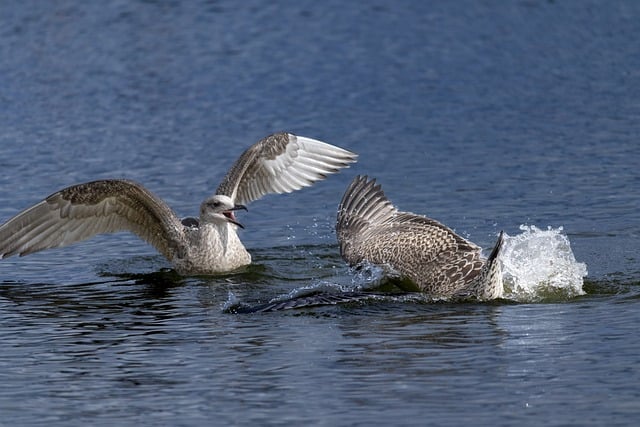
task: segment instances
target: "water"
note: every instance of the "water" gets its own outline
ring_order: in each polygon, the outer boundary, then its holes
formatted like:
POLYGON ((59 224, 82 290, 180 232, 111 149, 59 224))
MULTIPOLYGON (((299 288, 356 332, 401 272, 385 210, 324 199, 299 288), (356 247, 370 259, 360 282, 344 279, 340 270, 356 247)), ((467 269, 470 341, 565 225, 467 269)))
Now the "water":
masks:
POLYGON ((421 2, 345 4, 341 2, 249 2, 4 2, 0 8, 0 220, 4 220, 54 191, 73 183, 112 176, 140 180, 183 216, 192 215, 245 147, 269 133, 284 129, 358 151, 361 161, 348 170, 296 195, 265 197, 242 212, 243 238, 256 263, 243 271, 219 277, 178 277, 153 249, 127 234, 99 237, 73 247, 0 261, 0 425, 157 425, 264 424, 361 425, 365 424, 630 425, 640 417, 640 339, 640 261, 638 255, 640 180, 640 56, 640 5, 636 2, 421 2), (335 211, 346 185, 356 174, 372 174, 400 209, 430 215, 489 250, 501 229, 517 241, 529 232, 528 245, 540 238, 566 255, 565 236, 572 254, 556 272, 576 278, 586 269, 582 292, 537 292, 532 299, 516 296, 486 304, 433 303, 409 296, 266 313, 234 314, 223 311, 230 298, 256 305, 319 287, 352 289, 363 281, 340 260, 334 232, 335 211))
POLYGON ((576 261, 567 236, 562 234, 562 228, 541 230, 533 226, 521 226, 522 233, 512 237, 506 236, 503 249, 499 257, 501 261, 505 285, 504 298, 522 302, 542 301, 562 295, 569 298, 584 294, 584 278, 587 274, 587 269, 585 264, 576 261))

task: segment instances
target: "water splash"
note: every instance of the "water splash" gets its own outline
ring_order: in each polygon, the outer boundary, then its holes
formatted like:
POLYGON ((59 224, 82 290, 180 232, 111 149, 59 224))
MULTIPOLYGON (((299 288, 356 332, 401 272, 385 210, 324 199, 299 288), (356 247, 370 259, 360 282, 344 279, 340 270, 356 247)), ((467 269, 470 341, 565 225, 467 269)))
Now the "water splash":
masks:
POLYGON ((231 311, 241 303, 237 297, 232 291, 228 291, 228 294, 227 299, 224 303, 222 308, 224 313, 225 312, 229 312, 231 311))
POLYGON ((586 264, 577 262, 571 249, 568 237, 562 233, 563 227, 555 229, 549 227, 546 231, 533 226, 520 225, 522 233, 515 236, 510 236, 505 233, 504 245, 500 255, 504 281, 504 298, 522 302, 532 302, 550 300, 563 300, 584 294, 583 285, 583 279, 587 274, 586 264))
POLYGON ((357 290, 363 290, 372 289, 378 287, 389 278, 395 278, 400 276, 388 267, 389 266, 384 267, 364 261, 361 265, 356 268, 351 268, 353 275, 351 281, 351 288, 357 290))
MULTIPOLYGON (((567 236, 562 233, 563 228, 541 230, 534 226, 524 226, 519 227, 523 232, 512 237, 505 233, 503 246, 500 256, 504 281, 504 299, 521 302, 546 302, 563 301, 585 293, 583 289, 583 279, 587 274, 586 264, 576 261, 567 236)), ((425 294, 414 292, 398 292, 397 281, 401 279, 399 274, 385 267, 366 262, 355 268, 351 268, 349 275, 330 275, 329 279, 315 279, 309 284, 297 287, 288 292, 272 298, 266 303, 251 305, 242 302, 230 291, 223 308, 224 312, 237 313, 248 313, 357 302, 380 301, 415 303, 430 303, 446 301, 441 298, 434 299, 425 294)), ((304 255, 313 255, 306 247, 300 247, 304 255)))

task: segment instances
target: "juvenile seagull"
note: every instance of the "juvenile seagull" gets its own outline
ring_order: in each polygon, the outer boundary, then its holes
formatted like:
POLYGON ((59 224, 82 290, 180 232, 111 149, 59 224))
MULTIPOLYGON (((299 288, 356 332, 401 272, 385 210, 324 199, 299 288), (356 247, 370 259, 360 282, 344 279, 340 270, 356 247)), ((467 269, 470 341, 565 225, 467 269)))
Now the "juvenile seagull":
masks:
POLYGON ((57 192, 12 218, 0 227, 0 259, 17 254, 21 256, 46 249, 65 246, 99 234, 129 230, 152 245, 171 262, 178 273, 184 275, 222 273, 250 264, 251 258, 236 233, 238 227, 242 227, 233 212, 245 208, 246 204, 270 193, 287 193, 309 186, 355 161, 358 155, 327 143, 287 133, 277 133, 264 138, 245 151, 226 174, 215 194, 201 203, 199 219, 189 218, 181 220, 165 202, 138 183, 122 179, 94 181, 68 187, 57 192))
POLYGON ((387 199, 379 184, 365 176, 357 176, 348 187, 339 206, 336 229, 342 257, 352 266, 367 262, 389 268, 412 282, 419 290, 437 298, 473 298, 488 300, 500 297, 504 291, 500 263, 497 258, 503 241, 502 232, 488 259, 481 258, 481 248, 460 236, 444 225, 428 217, 400 211, 387 199))

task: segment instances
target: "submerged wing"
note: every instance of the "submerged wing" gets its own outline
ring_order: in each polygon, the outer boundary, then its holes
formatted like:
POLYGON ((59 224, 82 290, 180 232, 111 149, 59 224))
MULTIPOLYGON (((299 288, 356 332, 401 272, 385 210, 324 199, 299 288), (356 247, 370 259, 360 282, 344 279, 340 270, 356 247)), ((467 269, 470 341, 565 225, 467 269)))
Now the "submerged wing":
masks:
POLYGON ((309 186, 317 181, 325 179, 327 175, 335 173, 356 161, 357 155, 341 148, 316 140, 287 133, 278 133, 269 136, 259 141, 244 152, 229 171, 217 189, 216 194, 223 194, 232 198, 236 203, 245 204, 258 199, 269 193, 288 193, 309 186))
POLYGON ((371 299, 381 299, 385 297, 384 295, 362 292, 357 292, 347 292, 340 294, 319 293, 305 296, 282 300, 251 306, 242 304, 233 306, 226 309, 229 312, 241 314, 249 313, 266 312, 324 306, 351 303, 365 301, 371 299))
POLYGON ((166 257, 170 259, 182 249, 182 227, 179 220, 174 213, 163 201, 139 184, 125 180, 100 180, 72 186, 55 193, 12 218, 0 227, 0 259, 17 254, 24 255, 50 248, 61 247, 86 239, 98 234, 129 230, 151 244, 166 257))

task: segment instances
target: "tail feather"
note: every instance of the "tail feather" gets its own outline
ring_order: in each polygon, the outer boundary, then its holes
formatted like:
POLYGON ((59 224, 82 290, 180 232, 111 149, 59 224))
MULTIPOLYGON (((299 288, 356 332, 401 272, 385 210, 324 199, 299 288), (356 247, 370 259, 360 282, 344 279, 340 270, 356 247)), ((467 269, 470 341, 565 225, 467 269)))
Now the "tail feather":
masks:
POLYGON ((500 261, 498 257, 503 246, 504 238, 504 233, 502 230, 494 247, 484 265, 481 272, 463 291, 459 292, 456 296, 460 298, 476 298, 480 300, 490 300, 500 298, 503 294, 503 281, 500 261))
POLYGON ((502 230, 499 235, 498 239, 483 268, 482 276, 484 277, 482 289, 480 291, 478 296, 482 299, 486 299, 487 300, 501 297, 503 293, 503 281, 500 261, 498 257, 503 246, 504 238, 504 233, 502 230))

